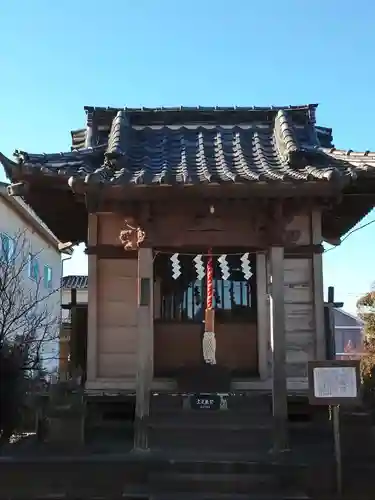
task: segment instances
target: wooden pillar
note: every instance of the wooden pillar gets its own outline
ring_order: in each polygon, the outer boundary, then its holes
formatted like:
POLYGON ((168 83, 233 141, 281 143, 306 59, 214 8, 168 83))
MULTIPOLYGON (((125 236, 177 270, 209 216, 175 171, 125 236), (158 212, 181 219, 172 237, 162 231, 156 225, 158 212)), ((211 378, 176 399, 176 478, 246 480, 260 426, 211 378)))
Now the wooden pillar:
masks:
POLYGON ((271 286, 271 334, 273 357, 273 390, 272 388, 274 428, 275 432, 274 439, 274 451, 282 451, 288 449, 288 435, 287 428, 288 420, 287 397, 286 355, 285 313, 284 298, 284 250, 283 246, 272 246, 270 250, 270 264, 272 281, 271 286))
POLYGON ((61 380, 65 380, 68 378, 69 368, 69 339, 65 338, 60 335, 59 344, 59 376, 61 380))
MULTIPOLYGON (((98 264, 97 255, 90 255, 88 257, 88 315, 87 338, 87 383, 95 381, 98 375, 98 351, 97 347, 98 343, 97 332, 98 325, 97 306, 97 298, 98 288, 97 284, 98 276, 98 264)), ((97 244, 98 240, 98 216, 95 214, 89 214, 88 219, 88 245, 93 246, 97 244)))
POLYGON ((151 248, 140 248, 138 251, 138 356, 138 363, 136 385, 136 400, 135 423, 134 448, 140 450, 148 450, 148 439, 147 426, 150 408, 150 394, 153 375, 153 254, 151 248))
POLYGON ((257 302, 257 319, 258 363, 259 376, 261 380, 266 380, 269 378, 268 367, 268 348, 270 337, 269 311, 267 289, 267 278, 266 255, 263 253, 258 252, 256 256, 257 302))
POLYGON ((77 367, 77 343, 78 341, 77 336, 79 335, 78 331, 77 318, 77 289, 71 289, 70 312, 70 322, 71 326, 70 335, 69 347, 70 352, 69 373, 70 377, 73 377, 76 371, 77 367))
MULTIPOLYGON (((326 344, 324 324, 324 301, 323 278, 323 270, 322 253, 313 253, 312 258, 313 291, 314 309, 315 342, 315 358, 318 360, 324 360, 326 356, 326 344)), ((321 212, 318 210, 313 210, 311 214, 311 244, 322 244, 321 223, 321 212)))

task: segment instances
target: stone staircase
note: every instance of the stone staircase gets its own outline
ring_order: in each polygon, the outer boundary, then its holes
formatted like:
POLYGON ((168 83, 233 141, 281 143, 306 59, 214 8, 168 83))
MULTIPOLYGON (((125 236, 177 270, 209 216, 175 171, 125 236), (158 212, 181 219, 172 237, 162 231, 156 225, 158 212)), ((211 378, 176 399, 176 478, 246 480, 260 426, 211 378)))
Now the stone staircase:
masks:
MULTIPOLYGON (((258 393, 235 393, 214 398, 211 394, 199 397, 202 408, 197 408, 197 399, 190 395, 153 394, 151 398, 151 413, 149 423, 150 452, 125 452, 124 442, 119 439, 119 447, 99 450, 91 446, 78 454, 69 456, 32 455, 9 460, 0 456, 0 471, 1 497, 15 500, 39 498, 121 499, 134 500, 280 500, 335 499, 335 469, 332 445, 332 423, 320 418, 303 421, 292 419, 289 424, 291 451, 279 454, 271 453, 273 436, 270 394, 258 393)), ((342 411, 342 442, 343 452, 344 498, 352 500, 368 500, 373 497, 373 489, 375 466, 375 448, 371 442, 372 423, 369 415, 362 411, 346 413, 342 411)))
MULTIPOLYGON (((316 498, 316 490, 330 498, 334 487, 332 481, 334 477, 332 461, 326 462, 324 457, 332 457, 331 447, 315 449, 311 454, 312 461, 305 460, 304 454, 297 457, 293 453, 273 454, 273 438, 272 407, 270 394, 252 392, 248 393, 222 394, 216 401, 214 394, 196 396, 192 394, 152 394, 151 398, 149 426, 149 444, 151 453, 162 453, 174 458, 153 466, 148 475, 147 494, 157 500, 187 499, 217 500, 221 499, 278 500, 316 498), (197 409, 197 398, 201 404, 208 400, 208 405, 197 409)), ((300 447, 305 450, 305 444, 310 443, 313 448, 319 440, 318 435, 326 430, 307 423, 300 429, 296 423, 293 433, 293 448, 298 449, 298 442, 303 435, 303 442, 300 447)))
POLYGON ((160 394, 152 394, 151 399, 151 409, 149 423, 149 445, 152 450, 173 450, 197 452, 237 452, 254 450, 258 453, 266 453, 272 448, 272 416, 269 396, 265 394, 253 394, 209 394, 197 396, 193 394, 180 395, 160 394))
POLYGON ((195 458, 187 459, 166 460, 150 465, 146 481, 141 487, 125 489, 123 496, 128 499, 139 498, 145 498, 159 500, 179 499, 184 500, 217 500, 221 499, 242 500, 304 500, 316 498, 333 499, 332 469, 325 464, 308 464, 300 465, 269 460, 254 462, 249 461, 208 459, 199 455, 195 458))

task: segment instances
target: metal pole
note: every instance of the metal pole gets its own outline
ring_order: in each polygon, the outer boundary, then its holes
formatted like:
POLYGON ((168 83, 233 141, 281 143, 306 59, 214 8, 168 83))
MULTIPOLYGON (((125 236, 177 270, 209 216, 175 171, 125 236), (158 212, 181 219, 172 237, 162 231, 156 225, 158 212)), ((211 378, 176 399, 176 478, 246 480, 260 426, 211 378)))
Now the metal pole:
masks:
POLYGON ((333 431, 334 433, 334 446, 336 466, 336 487, 339 498, 341 498, 342 492, 342 460, 341 445, 340 422, 340 406, 335 404, 332 408, 333 431))
MULTIPOLYGON (((341 497, 342 493, 342 459, 341 444, 340 421, 340 409, 339 405, 330 406, 330 413, 332 420, 333 428, 334 448, 336 476, 336 488, 338 496, 341 497)), ((327 302, 329 316, 328 329, 330 351, 328 354, 334 360, 336 356, 335 333, 335 325, 334 308, 342 307, 344 303, 335 302, 334 293, 334 287, 329 287, 328 290, 328 304, 327 302)))

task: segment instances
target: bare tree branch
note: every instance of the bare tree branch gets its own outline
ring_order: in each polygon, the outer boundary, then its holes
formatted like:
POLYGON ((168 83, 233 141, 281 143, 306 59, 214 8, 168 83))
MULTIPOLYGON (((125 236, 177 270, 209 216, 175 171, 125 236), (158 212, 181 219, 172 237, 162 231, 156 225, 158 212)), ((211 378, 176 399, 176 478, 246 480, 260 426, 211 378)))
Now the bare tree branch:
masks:
POLYGON ((33 272, 35 264, 40 254, 33 254, 30 244, 27 240, 25 232, 19 232, 8 247, 0 246, 0 349, 7 349, 16 350, 21 370, 33 370, 40 366, 42 360, 53 359, 51 355, 59 333, 59 322, 58 295, 60 287, 51 288, 49 283, 45 283, 43 277, 33 272), (53 296, 56 296, 56 307, 53 307, 53 296))

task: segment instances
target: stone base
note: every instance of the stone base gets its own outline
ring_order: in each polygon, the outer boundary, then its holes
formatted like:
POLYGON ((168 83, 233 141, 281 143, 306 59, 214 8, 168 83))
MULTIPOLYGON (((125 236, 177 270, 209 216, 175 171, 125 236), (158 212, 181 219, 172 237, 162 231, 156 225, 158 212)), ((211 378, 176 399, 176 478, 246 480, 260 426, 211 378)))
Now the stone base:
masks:
POLYGON ((44 441, 51 445, 66 448, 76 447, 84 444, 84 417, 76 418, 67 418, 64 416, 60 417, 56 417, 48 418, 48 422, 44 441))

